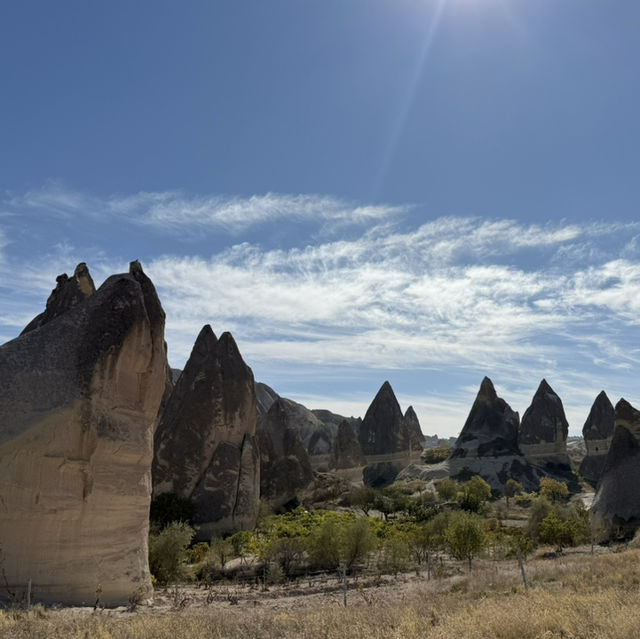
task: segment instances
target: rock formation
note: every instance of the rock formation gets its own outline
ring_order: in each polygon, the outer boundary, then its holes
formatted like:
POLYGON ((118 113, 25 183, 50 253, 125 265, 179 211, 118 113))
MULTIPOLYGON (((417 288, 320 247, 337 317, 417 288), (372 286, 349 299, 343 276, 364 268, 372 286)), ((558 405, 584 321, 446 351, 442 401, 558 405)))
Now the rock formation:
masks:
POLYGON ((86 267, 81 263, 71 279, 61 275, 46 310, 29 324, 28 331, 0 347, 0 542, 7 589, 20 594, 31 579, 33 601, 94 604, 98 593, 101 604, 125 604, 133 594, 144 597, 151 593, 147 543, 154 425, 166 380, 166 356, 164 344, 164 313, 152 284, 136 261, 131 263, 129 273, 111 276, 96 292, 86 267))
POLYGON ((424 436, 421 429, 419 420, 412 406, 409 406, 404 415, 405 422, 408 432, 412 452, 422 452, 424 448, 424 436))
MULTIPOLYGON (((450 456, 450 472, 452 476, 479 474, 487 480, 493 488, 502 490, 507 480, 512 477, 526 483, 526 466, 518 446, 518 437, 519 415, 503 399, 498 396, 491 380, 486 376, 482 382, 471 410, 461 432, 452 449, 450 456)), ((534 482, 533 475, 529 483, 534 482)))
POLYGON ((329 464, 329 468, 342 469, 364 466, 366 462, 365 458, 362 452, 356 432, 350 423, 345 418, 339 423, 337 434, 332 446, 331 454, 329 464))
POLYGON ((596 538, 600 540, 631 537, 640 525, 640 446, 640 412, 622 398, 615 407, 615 428, 595 497, 590 512, 591 525, 596 538))
POLYGON ((218 341, 209 325, 205 325, 198 336, 189 359, 173 390, 162 413, 156 434, 153 473, 154 497, 169 491, 194 501, 199 536, 207 540, 215 533, 227 533, 255 526, 259 502, 259 455, 255 438, 257 417, 253 373, 243 360, 231 333, 223 333, 218 341))
POLYGON ((584 479, 595 487, 599 480, 602 473, 614 430, 615 412, 612 404, 603 390, 596 398, 584 425, 582 431, 586 447, 586 455, 580 465, 580 473, 584 479))
POLYGON ((72 307, 88 298, 95 293, 95 285, 84 261, 77 266, 72 277, 68 277, 66 273, 59 275, 56 279, 56 287, 52 292, 47 301, 45 311, 34 318, 20 334, 24 334, 39 327, 64 313, 72 307))
POLYGON ((529 463, 536 467, 540 476, 547 475, 559 480, 566 481, 573 492, 579 488, 577 480, 571 469, 570 462, 566 448, 568 432, 568 424, 560 398, 543 378, 538 388, 529 407, 524 413, 518 435, 518 443, 521 451, 529 463))
POLYGON ((258 437, 260 453, 260 496, 267 499, 277 508, 295 499, 300 490, 308 486, 314 477, 308 454, 295 429, 290 423, 291 415, 286 400, 279 398, 271 406, 267 414, 260 417, 258 427, 258 437))
POLYGON ((257 404, 258 416, 266 415, 271 406, 279 397, 279 396, 272 388, 265 384, 260 382, 256 382, 255 388, 257 404))
POLYGON ((362 451, 367 457, 371 456, 368 466, 363 472, 363 478, 366 484, 375 487, 382 487, 391 484, 400 470, 409 464, 409 435, 403 415, 397 400, 389 382, 385 381, 367 411, 359 429, 359 440, 362 451))

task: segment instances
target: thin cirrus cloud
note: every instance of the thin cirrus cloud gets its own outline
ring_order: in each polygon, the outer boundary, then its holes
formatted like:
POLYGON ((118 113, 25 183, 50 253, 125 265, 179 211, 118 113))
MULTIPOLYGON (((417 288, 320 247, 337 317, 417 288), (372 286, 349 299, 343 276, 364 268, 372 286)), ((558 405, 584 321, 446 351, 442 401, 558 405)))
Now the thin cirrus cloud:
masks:
POLYGON ((399 216, 409 210, 410 206, 374 205, 364 206, 329 196, 269 193, 247 197, 211 195, 203 196, 184 193, 180 191, 141 192, 131 195, 100 198, 68 188, 56 182, 51 182, 40 188, 6 198, 5 209, 50 215, 65 218, 79 215, 99 220, 118 218, 132 224, 151 228, 160 233, 174 234, 178 231, 185 233, 203 229, 216 229, 235 235, 254 227, 284 220, 291 222, 310 222, 323 225, 324 230, 334 230, 345 226, 371 224, 399 216))

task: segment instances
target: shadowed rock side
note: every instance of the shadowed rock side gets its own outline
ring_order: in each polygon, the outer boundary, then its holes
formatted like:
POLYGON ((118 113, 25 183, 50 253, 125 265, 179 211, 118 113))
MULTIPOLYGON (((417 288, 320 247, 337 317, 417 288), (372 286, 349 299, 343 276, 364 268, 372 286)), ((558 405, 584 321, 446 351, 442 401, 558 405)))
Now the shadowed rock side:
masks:
POLYGON ((640 412, 622 398, 615 407, 615 428, 598 487, 590 512, 590 517, 593 531, 598 540, 631 537, 640 525, 640 440, 640 412))
POLYGON ((399 472, 409 464, 409 435, 401 409, 389 382, 385 381, 370 406, 360 426, 359 435, 360 446, 364 455, 375 457, 375 462, 368 458, 369 463, 363 472, 363 479, 366 484, 373 487, 383 487, 392 483, 399 472))
POLYGON ((189 359, 168 400, 156 432, 153 471, 154 495, 170 492, 192 499, 197 509, 196 521, 200 537, 208 538, 214 533, 225 533, 253 527, 257 517, 259 498, 259 457, 255 437, 257 416, 253 374, 242 358, 231 333, 224 333, 218 341, 210 326, 206 324, 199 334, 189 359))
POLYGON ((339 425, 336 437, 333 443, 329 464, 329 468, 341 469, 352 468, 366 465, 366 461, 361 449, 356 432, 352 426, 347 420, 343 420, 339 425))
POLYGON ((422 432, 419 420, 412 406, 409 406, 404 415, 404 419, 407 429, 412 452, 416 451, 420 452, 424 450, 424 436, 422 432))
MULTIPOLYGON (((20 593, 32 579, 34 600, 72 604, 94 604, 99 585, 101 604, 125 604, 133 594, 148 596, 152 592, 147 555, 148 522, 154 423, 165 385, 164 313, 152 284, 136 261, 132 263, 128 274, 113 275, 94 293, 71 297, 63 303, 66 288, 76 286, 60 279, 45 311, 26 333, 0 347, 0 544, 2 548, 2 565, 10 590, 20 593)), ((83 264, 79 266, 77 287, 90 291, 90 277, 83 264)))
POLYGON ((260 482, 261 496, 271 501, 276 508, 294 499, 299 491, 307 486, 314 478, 308 454, 297 433, 290 423, 290 414, 286 401, 279 397, 271 406, 267 414, 259 418, 258 429, 258 438, 260 454, 260 482))
POLYGON ((612 404, 603 390, 595 400, 582 430, 586 448, 586 455, 581 463, 579 472, 585 480, 595 487, 599 480, 602 473, 613 434, 615 418, 615 412, 612 404))
POLYGON ((332 413, 327 410, 311 410, 299 403, 289 399, 281 397, 271 388, 265 384, 257 382, 256 387, 256 393, 258 404, 258 415, 265 415, 277 399, 282 400, 282 405, 288 414, 288 426, 296 431, 314 466, 327 463, 337 434, 340 422, 346 419, 349 423, 359 425, 360 420, 352 417, 348 418, 332 413))
POLYGON ((567 482, 572 492, 579 490, 577 479, 571 469, 570 462, 566 448, 568 429, 568 424, 560 397, 552 389, 544 378, 540 384, 534 396, 531 404, 524 414, 520 425, 518 442, 521 451, 530 463, 538 468, 539 474, 548 475, 567 482))
POLYGON ((527 466, 518 447, 518 437, 519 415, 503 399, 498 396, 491 380, 486 376, 482 382, 472 408, 460 434, 450 454, 449 468, 450 476, 479 474, 487 480, 494 489, 502 490, 508 478, 514 478, 531 487, 538 486, 533 473, 527 466))

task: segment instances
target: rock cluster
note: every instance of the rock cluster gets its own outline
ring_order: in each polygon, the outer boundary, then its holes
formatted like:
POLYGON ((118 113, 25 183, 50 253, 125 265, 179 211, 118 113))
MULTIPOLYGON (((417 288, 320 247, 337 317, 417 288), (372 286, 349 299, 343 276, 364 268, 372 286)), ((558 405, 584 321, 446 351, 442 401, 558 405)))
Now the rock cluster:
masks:
POLYGON ((338 427, 338 431, 335 439, 333 443, 329 465, 330 468, 341 469, 352 468, 366 465, 366 461, 361 449, 357 435, 351 423, 343 418, 338 427))
POLYGON ((190 499, 195 505, 199 536, 207 540, 214 534, 228 533, 254 526, 257 516, 259 497, 259 455, 256 438, 257 409, 253 373, 245 363, 231 334, 225 331, 218 340, 209 324, 205 325, 198 336, 189 359, 169 397, 162 412, 156 434, 153 468, 154 495, 170 492, 190 499))
POLYGON ((622 398, 615 407, 615 425, 613 435, 590 513, 592 527, 597 539, 628 538, 640 527, 640 445, 640 412, 622 398))
POLYGON ((44 312, 32 321, 22 335, 0 347, 0 540, 3 569, 9 591, 20 593, 31 580, 34 600, 92 605, 98 596, 102 604, 124 604, 133 595, 145 597, 152 592, 147 557, 148 517, 151 488, 151 465, 155 419, 165 386, 167 364, 164 337, 165 316, 152 284, 138 262, 132 262, 128 273, 110 276, 96 292, 85 264, 79 265, 73 277, 61 276, 44 312))

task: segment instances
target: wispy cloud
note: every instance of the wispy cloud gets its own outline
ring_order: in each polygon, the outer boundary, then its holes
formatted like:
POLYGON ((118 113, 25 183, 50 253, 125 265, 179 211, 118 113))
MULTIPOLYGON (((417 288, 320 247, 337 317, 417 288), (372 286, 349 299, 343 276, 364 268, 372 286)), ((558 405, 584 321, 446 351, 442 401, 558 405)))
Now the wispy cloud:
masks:
POLYGON ((140 192, 134 195, 99 198, 67 188, 56 182, 50 182, 44 187, 8 197, 4 203, 5 209, 37 212, 41 214, 67 218, 74 215, 102 218, 118 217, 132 224, 147 226, 159 232, 171 234, 178 232, 188 234, 201 229, 214 229, 236 234, 253 227, 282 221, 314 223, 327 230, 375 223, 394 218, 409 210, 409 206, 375 205, 364 206, 334 197, 304 194, 297 195, 269 193, 247 197, 203 196, 187 194, 180 191, 140 192))
MULTIPOLYGON (((290 235, 287 249, 246 242, 226 243, 222 249, 192 254, 179 253, 147 256, 145 268, 157 286, 167 314, 167 337, 172 365, 182 366, 203 323, 211 323, 216 331, 232 330, 247 361, 265 374, 263 380, 305 378, 314 390, 295 389, 294 398, 328 398, 319 376, 337 370, 381 381, 390 371, 446 377, 452 370, 458 374, 457 385, 438 398, 411 396, 422 416, 438 413, 441 424, 463 423, 475 390, 472 381, 489 373, 516 410, 524 411, 540 378, 546 376, 564 398, 571 418, 582 422, 590 401, 602 387, 617 395, 634 393, 629 381, 640 368, 637 326, 640 322, 640 224, 603 223, 573 224, 524 224, 514 220, 443 217, 412 227, 401 221, 403 207, 355 205, 324 197, 267 195, 244 198, 198 197, 175 193, 145 193, 103 200, 50 187, 5 200, 5 209, 32 213, 46 209, 58 218, 74 219, 73 215, 103 216, 121 221, 121 230, 146 225, 172 237, 197 228, 221 229, 231 234, 257 225, 278 226, 282 220, 313 220, 317 223, 362 225, 363 230, 347 239, 321 239, 312 244, 290 235)), ((78 261, 87 261, 96 281, 125 268, 131 256, 119 255, 113 244, 79 245, 52 232, 50 249, 27 259, 0 261, 1 336, 18 329, 41 309, 59 271, 72 269, 78 261)), ((364 395, 334 395, 338 406, 362 406, 364 395)), ((3 244, 15 238, 0 232, 0 258, 3 244)))

